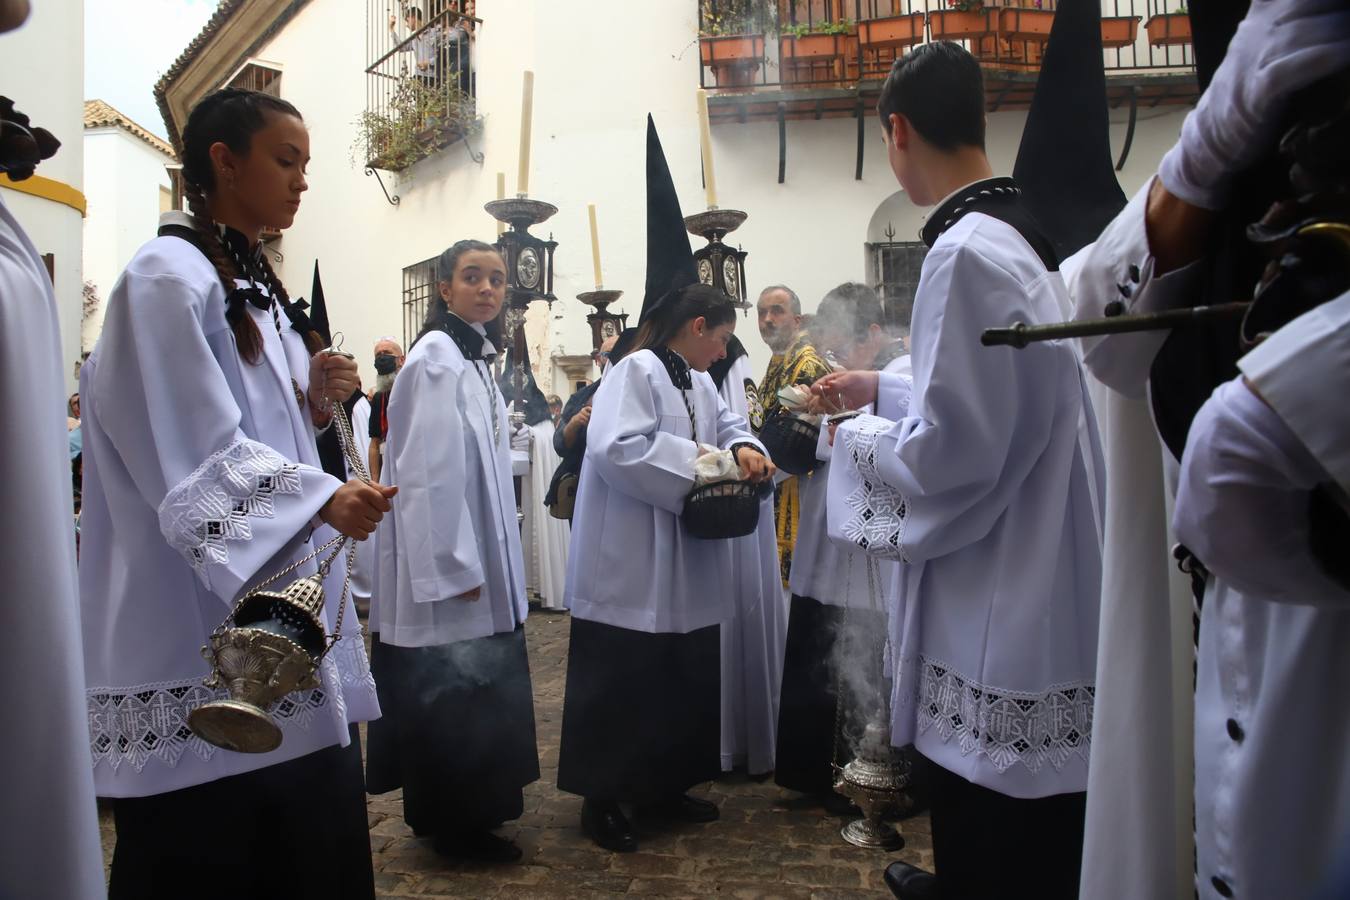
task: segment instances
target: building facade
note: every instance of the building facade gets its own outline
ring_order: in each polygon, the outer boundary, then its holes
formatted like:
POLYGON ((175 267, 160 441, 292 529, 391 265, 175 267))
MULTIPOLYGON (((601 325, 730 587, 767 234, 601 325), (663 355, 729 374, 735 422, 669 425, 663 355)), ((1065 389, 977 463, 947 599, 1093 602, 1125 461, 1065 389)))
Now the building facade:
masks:
MULTIPOLYGON (((228 0, 156 89, 171 135, 177 134, 193 101, 216 87, 256 78, 297 106, 311 128, 310 193, 293 227, 269 244, 292 296, 307 295, 314 260, 321 264, 331 319, 372 378, 369 348, 379 336, 412 337, 431 286, 427 261, 461 237, 495 239, 496 224, 482 206, 497 196, 497 172, 506 173, 506 195, 516 195, 523 71, 535 72, 529 196, 557 205, 559 212, 533 232, 556 240, 554 305, 532 304, 526 323, 529 349, 541 388, 564 393, 589 375, 590 309, 575 297, 594 288, 587 205, 597 205, 604 287, 626 292, 612 308, 637 318, 645 273, 645 125, 648 112, 655 118, 686 215, 705 209, 695 97, 700 85, 709 88, 718 204, 750 215, 727 240, 749 252, 744 268, 751 302, 764 284, 787 283, 799 292, 809 313, 829 288, 845 280, 866 280, 893 294, 917 273, 917 234, 925 213, 905 200, 888 166, 873 106, 889 57, 914 41, 873 41, 865 21, 917 16, 919 40, 931 39, 939 3, 927 11, 923 0, 844 0, 836 10, 825 0, 726 3, 767 14, 749 61, 727 62, 713 38, 744 25, 719 18, 717 0, 670 0, 644 4, 599 0, 579 6, 518 0, 477 0, 464 40, 445 38, 461 21, 459 4, 442 0, 228 0), (408 28, 408 6, 419 8, 423 29, 443 28, 433 76, 418 65, 416 42, 430 32, 408 28), (824 22, 836 35, 820 61, 801 62, 797 49, 824 22), (442 111, 419 100, 428 88, 450 98, 442 111)), ((1154 46, 1142 23, 1164 11, 1158 0, 1111 0, 1103 14, 1133 20, 1134 36, 1104 52, 1120 181, 1127 195, 1145 182, 1176 135, 1196 88, 1187 46, 1154 46)), ((964 39, 988 58, 990 155, 997 171, 1012 170, 1043 42, 1019 12, 1002 31, 1002 7, 986 7, 987 35, 964 39)), ((737 329, 760 370, 769 357, 749 313, 737 329)))

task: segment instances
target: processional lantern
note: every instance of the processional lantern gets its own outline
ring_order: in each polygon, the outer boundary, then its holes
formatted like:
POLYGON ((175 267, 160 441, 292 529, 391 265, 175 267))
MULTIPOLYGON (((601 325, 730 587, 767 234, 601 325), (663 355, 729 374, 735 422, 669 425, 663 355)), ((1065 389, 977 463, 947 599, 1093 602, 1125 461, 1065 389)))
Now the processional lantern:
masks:
POLYGON ((742 224, 748 217, 747 212, 731 209, 714 208, 685 217, 685 223, 690 233, 702 236, 708 241, 707 245, 693 253, 700 283, 718 288, 729 296, 736 307, 745 310, 749 309, 744 273, 744 262, 747 252, 738 247, 734 249, 723 242, 723 238, 742 224))
POLYGON ((577 295, 577 299, 594 307, 595 311, 587 314, 587 321, 591 328, 593 351, 597 351, 606 339, 619 336, 626 325, 627 315, 610 312, 607 307, 623 295, 622 290, 606 290, 603 285, 596 204, 589 204, 588 209, 595 285, 595 289, 577 295))

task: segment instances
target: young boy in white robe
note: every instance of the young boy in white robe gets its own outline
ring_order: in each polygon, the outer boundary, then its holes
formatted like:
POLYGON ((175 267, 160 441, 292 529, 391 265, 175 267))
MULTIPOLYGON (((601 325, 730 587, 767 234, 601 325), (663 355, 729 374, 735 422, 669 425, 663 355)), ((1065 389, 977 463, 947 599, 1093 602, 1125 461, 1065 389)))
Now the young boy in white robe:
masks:
MULTIPOLYGON (((269 95, 229 88, 206 97, 192 110, 182 134, 183 178, 191 215, 169 214, 160 234, 135 255, 109 297, 103 333, 81 374, 84 481, 80 577, 92 760, 98 795, 112 798, 117 834, 109 892, 115 898, 179 898, 206 884, 215 896, 309 895, 374 897, 357 723, 379 715, 356 612, 347 597, 340 638, 319 669, 320 688, 285 697, 272 711, 283 736, 279 748, 258 755, 221 749, 198 738, 186 725, 190 711, 229 694, 202 686, 209 669, 200 651, 244 591, 338 534, 364 540, 382 518, 396 489, 338 480, 320 470, 315 429, 329 427, 332 403, 348 397, 359 383, 355 363, 338 355, 316 354, 318 339, 271 270, 259 239, 264 227, 289 228, 306 187, 309 135, 294 106, 269 95)), ((326 581, 325 631, 335 629, 345 567, 339 559, 326 581)), ((295 574, 314 574, 312 561, 295 574)))
POLYGON ((447 249, 437 261, 438 295, 429 306, 424 326, 400 373, 389 402, 385 473, 401 487, 400 505, 379 533, 378 572, 372 611, 372 663, 386 717, 370 731, 367 778, 372 795, 402 788, 405 820, 414 833, 430 837, 441 854, 493 862, 515 862, 522 855, 517 845, 491 831, 523 813, 523 787, 539 778, 531 686, 524 631, 526 613, 525 574, 511 473, 510 422, 490 365, 496 352, 484 327, 497 318, 506 294, 505 264, 498 250, 484 242, 465 240, 447 249))
MULTIPOLYGON (((869 717, 881 706, 880 696, 891 673, 882 671, 882 655, 895 563, 870 560, 862 550, 832 544, 827 537, 826 512, 831 447, 824 438, 817 447, 818 467, 799 479, 800 514, 797 549, 793 556, 789 584, 792 593, 778 726, 779 748, 774 780, 780 785, 807 794, 830 810, 847 811, 852 804, 834 791, 835 765, 846 765, 869 717), (849 672, 843 697, 837 696, 841 666, 849 672)), ((830 290, 820 302, 811 330, 815 347, 841 369, 897 372, 907 377, 909 358, 902 341, 888 334, 881 300, 873 289, 858 283, 844 283, 830 290)), ((816 401, 820 412, 836 412, 834 406, 816 401)))
POLYGON ((558 775, 559 789, 583 796, 582 829, 602 847, 625 853, 637 849, 631 826, 618 804, 623 800, 663 817, 703 823, 718 818, 716 805, 687 795, 690 787, 719 775, 719 623, 732 614, 737 578, 731 570, 731 541, 697 539, 686 532, 680 517, 694 482, 694 463, 701 443, 732 451, 745 477, 761 482, 774 471, 741 417, 730 414, 705 370, 724 355, 735 326, 735 310, 725 293, 696 283, 673 291, 655 307, 639 332, 635 349, 605 375, 595 395, 575 512, 573 541, 566 594, 573 616, 558 775))
MULTIPOLYGON (((849 520, 830 530, 875 556, 905 561, 897 615, 906 619, 902 645, 894 650, 899 691, 893 742, 911 740, 932 765, 931 814, 937 878, 914 870, 901 886, 907 896, 994 897, 1004 895, 1011 873, 1024 873, 1038 898, 1077 897, 1100 593, 1100 450, 1075 350, 1064 342, 1022 351, 980 346, 981 330, 1015 321, 1056 321, 1067 303, 1053 251, 1018 202, 1013 180, 993 177, 984 149, 984 94, 979 63, 957 44, 941 42, 920 47, 895 63, 877 103, 891 165, 908 196, 918 204, 938 204, 921 234, 929 246, 916 295, 912 331, 913 390, 907 414, 896 422, 865 414, 838 426, 832 460, 841 490, 839 508, 849 520)), ((851 371, 823 377, 812 389, 856 409, 893 389, 896 376, 851 371)))

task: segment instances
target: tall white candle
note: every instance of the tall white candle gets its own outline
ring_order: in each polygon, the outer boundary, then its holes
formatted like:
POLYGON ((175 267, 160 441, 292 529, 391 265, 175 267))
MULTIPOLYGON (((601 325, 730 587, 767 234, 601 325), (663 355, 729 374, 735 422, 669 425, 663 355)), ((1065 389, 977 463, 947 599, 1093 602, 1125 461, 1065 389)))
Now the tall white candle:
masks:
MULTIPOLYGON (((496 199, 500 200, 505 199, 506 191, 506 177, 504 172, 498 172, 496 175, 496 199)), ((497 233, 499 236, 504 233, 505 227, 505 223, 499 220, 497 222, 497 233)))
POLYGON ((517 191, 521 197, 528 195, 529 168, 531 144, 532 114, 532 102, 534 79, 534 72, 526 70, 523 76, 518 184, 517 191))
POLYGON ((596 208, 595 204, 589 204, 588 209, 595 284, 597 291, 603 286, 596 208))
POLYGON ((706 91, 700 88, 697 92, 697 101, 700 135, 701 151, 708 209, 712 209, 717 207, 716 181, 714 172, 712 152, 708 103, 708 96, 706 91))

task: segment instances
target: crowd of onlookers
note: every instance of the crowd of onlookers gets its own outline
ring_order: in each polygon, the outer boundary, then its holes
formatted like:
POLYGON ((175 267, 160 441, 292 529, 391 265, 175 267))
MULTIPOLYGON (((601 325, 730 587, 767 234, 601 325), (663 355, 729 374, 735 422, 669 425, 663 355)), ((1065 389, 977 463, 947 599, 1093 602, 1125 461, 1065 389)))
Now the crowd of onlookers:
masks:
POLYGON ((462 11, 460 0, 432 0, 427 13, 413 3, 402 4, 402 32, 399 27, 399 16, 391 14, 389 18, 389 32, 394 45, 413 58, 413 70, 409 73, 429 88, 437 91, 451 85, 467 96, 475 94, 471 61, 474 32, 475 0, 464 0, 462 11))

